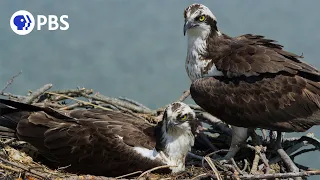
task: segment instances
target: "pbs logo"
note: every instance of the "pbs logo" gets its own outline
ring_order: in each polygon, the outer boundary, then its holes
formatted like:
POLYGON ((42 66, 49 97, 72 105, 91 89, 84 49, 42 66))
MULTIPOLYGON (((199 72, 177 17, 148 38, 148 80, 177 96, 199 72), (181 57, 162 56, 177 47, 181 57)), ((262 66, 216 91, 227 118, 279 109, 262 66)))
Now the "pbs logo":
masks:
POLYGON ((59 17, 55 15, 47 15, 49 16, 41 15, 37 15, 35 20, 34 16, 29 12, 25 10, 19 10, 12 15, 10 21, 10 26, 11 28, 16 34, 21 35, 25 35, 29 34, 34 28, 36 24, 37 26, 36 30, 40 30, 44 29, 43 26, 47 25, 47 30, 52 30, 50 31, 57 30, 68 30, 69 26, 69 24, 66 20, 68 19, 68 15, 63 15, 59 17))

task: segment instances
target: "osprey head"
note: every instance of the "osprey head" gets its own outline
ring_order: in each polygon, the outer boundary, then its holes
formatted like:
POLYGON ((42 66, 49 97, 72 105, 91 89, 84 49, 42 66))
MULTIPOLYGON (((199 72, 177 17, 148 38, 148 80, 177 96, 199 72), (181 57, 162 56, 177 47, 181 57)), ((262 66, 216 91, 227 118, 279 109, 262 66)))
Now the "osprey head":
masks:
POLYGON ((187 32, 189 36, 190 35, 198 36, 203 34, 207 35, 208 34, 212 31, 218 31, 216 26, 217 22, 216 18, 210 10, 210 9, 205 6, 201 4, 193 4, 189 6, 184 10, 185 25, 184 23, 184 36, 187 32))
POLYGON ((196 118, 195 112, 186 104, 181 102, 174 102, 167 107, 164 114, 163 119, 166 121, 169 128, 172 127, 177 127, 183 130, 186 130, 190 128, 189 120, 190 121, 195 120, 196 118))

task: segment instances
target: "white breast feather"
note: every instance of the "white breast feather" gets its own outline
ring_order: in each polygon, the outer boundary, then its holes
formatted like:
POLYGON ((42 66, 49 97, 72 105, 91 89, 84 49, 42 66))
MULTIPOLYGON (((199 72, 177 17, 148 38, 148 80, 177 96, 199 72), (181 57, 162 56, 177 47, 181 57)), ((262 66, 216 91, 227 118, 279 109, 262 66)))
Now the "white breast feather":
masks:
POLYGON ((167 144, 165 150, 165 154, 167 154, 167 159, 168 157, 169 162, 166 162, 167 165, 178 166, 174 168, 171 168, 173 172, 177 172, 182 171, 185 169, 185 157, 189 150, 190 152, 192 146, 194 145, 194 138, 193 138, 189 137, 192 136, 193 137, 192 132, 181 135, 177 136, 179 137, 172 136, 168 134, 165 134, 165 138, 167 139, 167 144))
POLYGON ((207 47, 206 40, 207 36, 205 35, 198 35, 190 33, 188 33, 188 49, 186 61, 186 68, 189 78, 193 81, 199 78, 211 76, 223 76, 223 73, 217 69, 215 65, 213 65, 209 71, 205 74, 202 73, 204 69, 208 64, 211 60, 212 59, 208 59, 206 60, 201 58, 200 54, 204 54, 206 50, 206 45, 207 47))
POLYGON ((140 147, 134 147, 133 149, 138 153, 144 157, 148 158, 152 160, 154 160, 158 157, 158 153, 155 149, 151 150, 146 148, 140 147))

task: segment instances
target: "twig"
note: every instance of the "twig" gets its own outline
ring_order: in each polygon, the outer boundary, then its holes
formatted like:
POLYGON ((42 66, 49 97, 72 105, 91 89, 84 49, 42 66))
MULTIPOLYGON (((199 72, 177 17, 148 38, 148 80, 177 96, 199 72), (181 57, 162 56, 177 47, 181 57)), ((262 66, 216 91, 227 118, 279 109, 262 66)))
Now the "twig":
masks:
POLYGON ((236 170, 239 174, 243 174, 243 173, 238 166, 235 161, 234 158, 229 159, 231 160, 233 166, 234 166, 236 170))
POLYGON ((3 91, 0 95, 9 97, 9 99, 13 99, 11 98, 19 100, 24 99, 25 99, 25 96, 17 95, 9 93, 4 92, 3 91))
POLYGON ((242 172, 246 171, 247 167, 248 169, 249 163, 247 159, 244 159, 244 166, 242 170, 241 169, 242 172))
POLYGON ((77 94, 81 95, 81 93, 84 93, 89 95, 93 93, 93 90, 91 89, 81 88, 79 89, 74 89, 62 90, 50 91, 50 92, 58 94, 68 94, 70 96, 69 94, 77 94))
POLYGON ((45 85, 34 92, 29 96, 26 97, 23 101, 24 103, 29 104, 30 104, 37 98, 46 91, 50 89, 53 85, 51 84, 47 84, 45 85))
POLYGON ((256 146, 254 147, 255 151, 255 156, 253 161, 252 166, 250 173, 251 174, 252 174, 256 173, 257 169, 260 159, 260 154, 261 148, 260 146, 256 146))
POLYGON ((47 92, 45 93, 58 96, 62 96, 69 99, 82 103, 86 105, 91 105, 97 108, 100 108, 106 110, 110 110, 110 109, 100 106, 93 104, 92 103, 83 101, 72 97, 66 96, 68 95, 54 93, 52 92, 47 92))
POLYGON ((21 170, 8 166, 4 165, 5 164, 0 163, 0 168, 6 169, 12 171, 21 173, 21 170))
POLYGON ((57 103, 46 102, 42 102, 40 103, 33 103, 33 105, 41 107, 48 107, 57 108, 61 108, 66 107, 57 103))
MULTIPOLYGON (((300 142, 296 144, 295 144, 289 148, 285 151, 284 152, 289 155, 291 154, 302 147, 306 146, 307 144, 307 142, 305 141, 301 141, 303 142, 300 142)), ((276 157, 270 160, 269 163, 272 164, 279 163, 277 162, 281 161, 281 157, 280 156, 276 156, 276 157)))
POLYGON ((5 86, 0 92, 0 94, 3 94, 6 89, 12 84, 15 78, 19 76, 22 72, 23 71, 19 71, 17 74, 10 78, 8 82, 7 82, 5 86))
POLYGON ((118 106, 120 106, 131 110, 137 112, 147 114, 151 114, 155 115, 156 113, 156 112, 151 110, 151 111, 145 109, 132 104, 125 101, 120 100, 115 98, 112 98, 100 95, 91 96, 84 94, 82 94, 84 97, 103 102, 118 106))
POLYGON ((145 109, 149 111, 153 111, 151 109, 140 103, 134 100, 130 99, 126 97, 119 97, 118 99, 125 101, 126 101, 140 107, 145 109))
POLYGON ((205 156, 207 157, 204 157, 204 159, 209 165, 213 171, 218 180, 222 180, 222 178, 219 172, 209 156, 205 156))
POLYGON ((73 104, 72 104, 68 106, 62 107, 61 106, 60 110, 71 110, 75 108, 84 106, 86 105, 80 102, 78 102, 73 104))
MULTIPOLYGON (((214 155, 220 152, 229 152, 229 150, 221 149, 219 150, 218 150, 214 152, 208 154, 204 157, 209 157, 210 159, 210 156, 214 155)), ((218 167, 224 170, 227 169, 225 167, 221 166, 221 164, 219 162, 215 163, 219 166, 218 167)), ((203 157, 202 161, 202 165, 204 168, 204 160, 205 160, 203 157)))
POLYGON ((159 166, 146 171, 141 174, 137 179, 139 179, 143 177, 145 175, 151 172, 159 169, 163 169, 172 167, 176 167, 174 166, 169 165, 165 165, 163 166, 159 166))
POLYGON ((96 104, 103 107, 109 108, 116 111, 119 111, 119 107, 118 109, 116 106, 109 104, 97 101, 92 101, 93 104, 96 104))
POLYGON ((12 166, 14 166, 23 170, 27 172, 29 172, 44 179, 47 179, 49 177, 48 174, 39 172, 31 169, 19 164, 12 162, 9 161, 1 157, 0 156, 0 161, 1 161, 8 164, 12 166))
POLYGON ((135 172, 134 172, 127 174, 116 177, 114 178, 119 179, 130 176, 144 172, 142 171, 137 171, 135 172))
POLYGON ((314 175, 320 175, 320 170, 316 170, 314 171, 308 171, 292 173, 278 173, 272 174, 254 175, 244 175, 240 176, 241 179, 245 179, 249 180, 254 179, 268 179, 281 178, 285 178, 302 177, 314 175))
POLYGON ((183 95, 180 97, 178 101, 182 102, 187 98, 188 98, 190 94, 190 90, 185 90, 187 91, 184 91, 183 95))

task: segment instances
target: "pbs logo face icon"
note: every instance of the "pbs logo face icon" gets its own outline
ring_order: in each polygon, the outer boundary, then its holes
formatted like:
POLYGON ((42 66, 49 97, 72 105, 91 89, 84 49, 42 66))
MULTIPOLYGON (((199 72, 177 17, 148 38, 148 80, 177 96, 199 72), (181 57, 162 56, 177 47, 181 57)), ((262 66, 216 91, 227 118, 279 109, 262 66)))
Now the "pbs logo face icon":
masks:
POLYGON ((32 14, 29 12, 25 10, 20 10, 16 12, 11 16, 10 23, 11 28, 16 34, 21 35, 26 35, 30 33, 34 28, 35 24, 35 20, 32 14))
POLYGON ((26 35, 30 33, 35 27, 36 25, 36 30, 40 31, 41 30, 47 30, 51 31, 60 30, 64 31, 69 29, 69 23, 67 22, 68 16, 69 15, 62 15, 59 17, 55 15, 38 15, 34 16, 29 12, 25 10, 19 10, 12 15, 10 21, 10 26, 11 28, 16 34, 21 35, 26 35))

